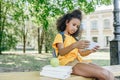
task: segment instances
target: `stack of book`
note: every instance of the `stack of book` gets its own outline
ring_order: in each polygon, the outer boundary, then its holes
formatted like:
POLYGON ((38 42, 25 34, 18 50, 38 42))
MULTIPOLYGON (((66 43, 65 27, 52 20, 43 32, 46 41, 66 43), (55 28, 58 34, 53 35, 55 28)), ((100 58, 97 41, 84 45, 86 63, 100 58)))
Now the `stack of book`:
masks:
POLYGON ((70 76, 72 72, 72 66, 64 66, 52 67, 51 65, 47 65, 45 66, 44 66, 40 72, 40 75, 49 77, 61 79, 65 79, 69 77, 70 77, 70 76))

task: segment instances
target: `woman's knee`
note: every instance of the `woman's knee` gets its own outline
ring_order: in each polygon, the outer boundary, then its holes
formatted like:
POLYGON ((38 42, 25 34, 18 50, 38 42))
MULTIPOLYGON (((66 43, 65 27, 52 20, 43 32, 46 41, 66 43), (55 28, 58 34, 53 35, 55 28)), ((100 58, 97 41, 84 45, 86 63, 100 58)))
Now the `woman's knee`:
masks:
POLYGON ((110 72, 104 69, 102 70, 101 71, 101 78, 104 80, 110 80, 110 72))
POLYGON ((79 70, 78 69, 78 65, 76 64, 77 65, 73 66, 72 71, 73 69, 73 74, 77 74, 79 70))
POLYGON ((86 77, 92 77, 92 74, 91 76, 89 69, 88 71, 88 66, 85 64, 81 63, 77 63, 73 68, 73 74, 74 74, 86 77))
POLYGON ((85 75, 82 69, 81 70, 81 66, 80 63, 78 63, 72 68, 73 70, 73 74, 78 75, 85 75))
POLYGON ((94 70, 90 72, 91 71, 85 70, 89 68, 84 66, 86 65, 84 64, 82 64, 82 65, 78 63, 79 64, 76 64, 73 68, 73 74, 80 75, 88 77, 95 77, 101 80, 115 80, 110 78, 113 78, 110 76, 113 76, 109 71, 103 68, 99 68, 95 69, 98 71, 94 72, 93 72, 94 70), (92 72, 93 74, 88 74, 92 72), (83 67, 84 67, 84 68, 83 69, 83 67))

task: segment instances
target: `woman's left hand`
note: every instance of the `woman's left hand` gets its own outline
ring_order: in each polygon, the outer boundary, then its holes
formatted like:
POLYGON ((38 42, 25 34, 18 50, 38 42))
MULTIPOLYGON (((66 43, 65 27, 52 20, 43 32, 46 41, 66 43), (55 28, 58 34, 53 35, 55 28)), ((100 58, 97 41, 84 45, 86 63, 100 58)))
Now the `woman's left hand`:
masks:
POLYGON ((92 49, 91 50, 92 53, 97 51, 98 50, 100 46, 97 46, 92 49))

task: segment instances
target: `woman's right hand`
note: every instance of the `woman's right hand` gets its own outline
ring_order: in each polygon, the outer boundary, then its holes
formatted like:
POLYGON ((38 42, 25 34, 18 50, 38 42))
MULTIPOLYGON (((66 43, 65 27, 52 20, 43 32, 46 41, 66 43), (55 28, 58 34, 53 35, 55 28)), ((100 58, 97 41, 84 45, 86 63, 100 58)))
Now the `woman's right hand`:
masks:
POLYGON ((79 49, 83 49, 88 48, 89 44, 90 46, 90 41, 86 40, 81 40, 76 42, 76 47, 79 49))

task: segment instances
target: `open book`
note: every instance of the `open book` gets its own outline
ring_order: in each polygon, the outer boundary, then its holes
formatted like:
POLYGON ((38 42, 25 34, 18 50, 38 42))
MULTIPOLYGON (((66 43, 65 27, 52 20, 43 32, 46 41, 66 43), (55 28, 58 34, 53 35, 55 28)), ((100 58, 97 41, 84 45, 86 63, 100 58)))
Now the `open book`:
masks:
POLYGON ((100 45, 99 44, 95 42, 92 42, 91 40, 89 47, 85 49, 89 49, 87 50, 92 49, 95 47, 100 45))

